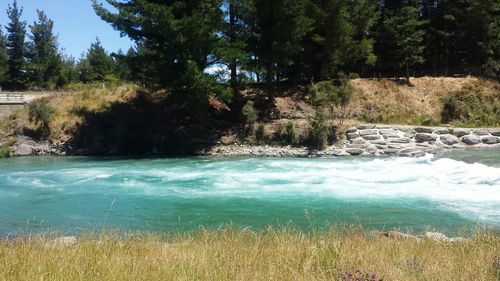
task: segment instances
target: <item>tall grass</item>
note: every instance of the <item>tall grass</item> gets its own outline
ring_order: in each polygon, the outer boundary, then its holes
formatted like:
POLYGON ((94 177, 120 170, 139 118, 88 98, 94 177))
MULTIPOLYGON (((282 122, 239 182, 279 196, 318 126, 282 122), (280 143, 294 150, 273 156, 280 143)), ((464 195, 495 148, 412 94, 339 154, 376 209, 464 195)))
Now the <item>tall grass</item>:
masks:
POLYGON ((424 239, 420 241, 390 238, 361 231, 343 231, 335 230, 319 233, 306 233, 290 229, 270 230, 258 232, 230 227, 219 230, 201 230, 194 233, 165 235, 152 233, 128 235, 113 234, 85 235, 73 243, 65 243, 52 237, 44 236, 0 241, 0 280, 143 280, 433 280, 499 280, 500 237, 492 234, 482 234, 464 242, 447 243, 424 239))

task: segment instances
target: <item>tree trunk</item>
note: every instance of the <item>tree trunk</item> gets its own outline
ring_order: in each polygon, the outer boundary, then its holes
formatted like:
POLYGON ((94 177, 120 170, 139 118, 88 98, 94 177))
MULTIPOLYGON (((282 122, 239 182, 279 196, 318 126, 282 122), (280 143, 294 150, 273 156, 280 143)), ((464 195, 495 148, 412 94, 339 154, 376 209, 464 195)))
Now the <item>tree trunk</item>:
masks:
MULTIPOLYGON (((231 46, 235 46, 234 45, 236 41, 236 7, 234 0, 229 2, 229 23, 230 25, 229 38, 231 46)), ((232 58, 230 64, 230 82, 231 86, 236 93, 237 90, 238 83, 237 78, 237 65, 236 58, 232 58)))

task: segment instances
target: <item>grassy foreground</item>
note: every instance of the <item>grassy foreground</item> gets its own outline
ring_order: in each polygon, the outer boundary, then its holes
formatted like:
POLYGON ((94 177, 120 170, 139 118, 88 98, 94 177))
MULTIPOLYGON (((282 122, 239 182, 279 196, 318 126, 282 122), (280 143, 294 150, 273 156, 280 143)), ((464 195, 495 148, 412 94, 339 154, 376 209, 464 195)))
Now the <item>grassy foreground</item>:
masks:
POLYGON ((0 280, 202 280, 399 280, 500 280, 500 235, 482 234, 468 241, 448 243, 424 239, 420 241, 391 238, 359 231, 333 231, 317 234, 312 234, 291 230, 269 230, 262 232, 229 228, 224 230, 210 231, 202 230, 196 233, 175 235, 137 234, 124 237, 112 234, 83 237, 75 241, 64 241, 43 237, 4 240, 0 242, 0 280))

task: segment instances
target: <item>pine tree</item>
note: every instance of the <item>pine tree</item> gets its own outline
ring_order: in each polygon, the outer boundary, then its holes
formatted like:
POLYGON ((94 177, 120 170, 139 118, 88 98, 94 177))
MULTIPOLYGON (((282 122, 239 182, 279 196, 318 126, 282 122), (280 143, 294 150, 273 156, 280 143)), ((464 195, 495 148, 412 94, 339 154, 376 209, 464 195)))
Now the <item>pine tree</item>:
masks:
POLYGON ((8 79, 8 56, 6 44, 6 38, 4 35, 0 25, 0 87, 6 83, 8 79))
POLYGON ((31 60, 30 64, 32 71, 32 82, 37 86, 45 88, 50 87, 50 84, 54 85, 59 76, 62 66, 62 60, 58 52, 57 38, 53 33, 53 21, 47 18, 46 14, 42 10, 37 10, 38 17, 38 21, 33 23, 30 28, 32 34, 30 37, 32 40, 31 60))
POLYGON ((500 2, 497 0, 476 0, 471 2, 471 6, 468 10, 468 16, 466 25, 468 44, 468 64, 472 66, 478 66, 482 68, 485 75, 493 78, 500 79, 500 2))
POLYGON ((374 39, 371 30, 378 19, 379 15, 377 1, 373 0, 349 1, 344 0, 334 1, 321 1, 315 0, 313 3, 312 16, 315 20, 314 29, 308 36, 306 40, 304 56, 304 64, 310 63, 310 71, 314 80, 319 81, 342 76, 342 72, 350 72, 361 71, 364 66, 373 65, 376 59, 373 50, 374 39))
POLYGON ((425 32, 424 26, 427 22, 420 18, 420 13, 421 1, 408 1, 404 1, 404 5, 401 8, 388 11, 388 16, 384 21, 384 26, 386 34, 391 41, 393 48, 390 52, 391 52, 394 60, 397 61, 399 67, 405 68, 405 78, 409 84, 410 72, 411 68, 416 65, 424 62, 423 52, 425 48, 425 44, 424 40, 425 32))
POLYGON ((25 75, 26 69, 26 64, 25 57, 26 53, 25 44, 26 26, 26 22, 21 20, 23 9, 18 7, 16 0, 14 0, 13 4, 8 6, 7 14, 10 21, 7 27, 7 46, 9 58, 8 61, 8 74, 10 87, 17 89, 26 87, 26 79, 25 75))
POLYGON ((191 103, 206 102, 209 96, 216 96, 226 100, 229 96, 227 90, 216 83, 214 79, 203 73, 206 69, 220 62, 216 55, 216 51, 221 43, 220 32, 224 22, 224 15, 221 8, 222 0, 213 0, 177 1, 130 0, 126 1, 105 0, 119 12, 112 13, 94 0, 93 5, 96 12, 102 19, 110 23, 113 27, 134 40, 143 51, 136 59, 143 59, 148 62, 140 65, 145 65, 148 78, 144 83, 153 88, 168 87, 191 103))
POLYGON ((103 46, 98 38, 96 38, 96 42, 92 43, 87 53, 86 59, 91 67, 93 72, 95 76, 93 79, 94 80, 104 81, 108 75, 112 74, 114 63, 113 58, 109 55, 107 53, 103 46))

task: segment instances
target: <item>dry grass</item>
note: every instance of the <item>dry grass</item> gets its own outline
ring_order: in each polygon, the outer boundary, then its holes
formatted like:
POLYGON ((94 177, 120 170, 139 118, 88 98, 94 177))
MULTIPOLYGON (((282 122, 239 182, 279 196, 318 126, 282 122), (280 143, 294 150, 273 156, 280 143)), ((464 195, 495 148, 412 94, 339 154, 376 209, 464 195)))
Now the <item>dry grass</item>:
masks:
POLYGON ((378 123, 422 125, 439 125, 443 106, 442 98, 451 93, 462 89, 463 87, 474 84, 483 89, 485 94, 499 91, 499 87, 498 83, 473 77, 458 78, 444 77, 439 78, 428 77, 416 78, 411 80, 412 86, 407 85, 388 80, 355 79, 350 82, 357 90, 350 107, 350 111, 361 120, 378 123))
MULTIPOLYGON (((112 234, 102 235, 98 238, 81 238, 72 244, 64 245, 47 238, 29 238, 0 242, 0 280, 10 281, 25 280, 238 280, 349 280, 346 273, 360 271, 363 275, 373 273, 384 280, 499 280, 500 237, 489 234, 480 235, 466 242, 445 243, 428 240, 417 241, 390 238, 359 232, 330 231, 326 233, 312 234, 291 230, 270 230, 258 233, 243 229, 228 228, 223 230, 164 236, 153 234, 144 234, 122 237, 112 234)), ((351 279, 356 280, 373 280, 369 279, 351 279)))
MULTIPOLYGON (((51 123, 51 134, 50 139, 57 143, 67 141, 71 134, 71 131, 77 123, 82 121, 82 117, 80 113, 91 111, 100 111, 105 110, 109 107, 111 103, 124 101, 136 94, 137 88, 130 84, 125 84, 118 86, 110 86, 106 88, 89 88, 73 92, 54 92, 29 96, 31 101, 40 98, 46 98, 48 101, 48 105, 56 109, 54 117, 51 123)), ((0 132, 4 131, 4 134, 12 135, 14 130, 19 127, 37 128, 29 121, 28 114, 28 108, 26 107, 19 110, 9 117, 0 120, 0 132)))

